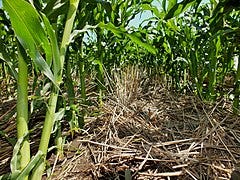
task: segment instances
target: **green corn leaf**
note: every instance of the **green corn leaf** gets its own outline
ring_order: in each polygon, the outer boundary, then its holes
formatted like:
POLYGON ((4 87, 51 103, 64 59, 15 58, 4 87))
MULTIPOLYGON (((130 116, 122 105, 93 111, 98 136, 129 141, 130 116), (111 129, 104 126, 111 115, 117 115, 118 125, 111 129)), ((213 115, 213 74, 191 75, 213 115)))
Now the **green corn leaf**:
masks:
POLYGON ((123 30, 122 30, 118 27, 115 26, 111 23, 106 24, 102 22, 101 21, 98 25, 99 27, 109 30, 115 34, 118 38, 122 38, 123 32, 123 30))
POLYGON ((5 174, 0 176, 0 180, 10 180, 11 179, 11 175, 9 174, 5 174))
POLYGON ((3 132, 5 131, 0 130, 0 137, 1 137, 5 138, 13 147, 16 143, 16 139, 14 138, 8 137, 7 133, 3 132))
POLYGON ((59 75, 63 65, 61 64, 60 59, 60 53, 58 45, 57 38, 55 32, 46 16, 43 13, 42 15, 43 21, 46 28, 47 33, 48 31, 50 41, 53 61, 54 69, 54 73, 55 79, 59 84, 61 81, 61 79, 59 75))
POLYGON ((59 121, 62 120, 63 116, 64 118, 65 113, 65 109, 64 108, 60 108, 62 109, 59 109, 59 111, 55 113, 55 121, 59 121))
POLYGON ((12 174, 11 177, 13 178, 18 176, 20 172, 19 168, 20 164, 18 163, 20 163, 19 158, 19 153, 21 148, 23 144, 23 143, 27 137, 28 134, 26 134, 21 138, 19 138, 15 146, 14 146, 12 159, 11 160, 10 166, 12 174))
POLYGON ((175 3, 174 6, 173 6, 169 9, 168 7, 168 11, 164 19, 166 20, 170 19, 179 15, 185 11, 191 6, 195 3, 195 0, 183 0, 183 1, 179 3, 175 3))
POLYGON ((46 7, 43 9, 43 13, 46 14, 46 15, 51 22, 56 22, 59 16, 63 14, 67 14, 67 12, 69 5, 69 1, 67 0, 63 0, 65 1, 61 0, 62 1, 57 0, 52 0, 48 2, 46 7))
POLYGON ((40 162, 44 161, 44 153, 43 155, 42 151, 38 151, 36 155, 32 157, 30 162, 28 164, 21 172, 16 179, 17 180, 21 180, 25 178, 23 177, 26 177, 31 172, 33 168, 37 166, 39 163, 40 162))
POLYGON ((100 27, 111 31, 119 38, 124 38, 122 37, 126 36, 132 40, 132 42, 136 43, 136 44, 141 46, 151 53, 154 54, 158 53, 157 52, 157 50, 151 45, 142 41, 137 35, 136 33, 129 34, 125 29, 126 28, 120 28, 115 26, 111 23, 105 24, 102 22, 98 24, 99 26, 100 27))
POLYGON ((11 60, 11 58, 14 58, 10 56, 9 55, 6 51, 5 46, 4 46, 2 41, 0 39, 0 45, 1 43, 0 50, 0 59, 2 59, 6 64, 9 68, 11 72, 11 73, 16 80, 18 79, 18 75, 16 70, 15 70, 11 60))
MULTIPOLYGON (((48 17, 50 16, 57 11, 58 11, 58 9, 62 8, 65 3, 66 5, 67 1, 68 0, 63 0, 65 1, 61 0, 62 1, 57 0, 52 0, 47 2, 45 7, 44 8, 42 12, 48 17)), ((67 8, 65 8, 65 12, 67 12, 67 8)))
POLYGON ((94 64, 98 65, 99 66, 99 70, 102 75, 104 72, 103 66, 102 62, 98 59, 96 59, 95 61, 94 59, 94 64))
POLYGON ((41 71, 55 84, 55 80, 50 68, 51 63, 52 55, 50 44, 48 40, 48 37, 44 28, 43 28, 40 15, 37 12, 32 5, 23 0, 14 1, 8 0, 3 0, 3 6, 9 14, 12 25, 16 35, 19 41, 41 71), (47 61, 45 61, 41 54, 43 51, 45 52, 47 61))
POLYGON ((167 12, 166 5, 166 0, 163 0, 161 6, 162 4, 162 8, 165 14, 167 12))
POLYGON ((152 12, 155 16, 162 19, 164 17, 165 13, 159 11, 157 7, 149 4, 142 4, 141 7, 143 10, 148 10, 152 12))
MULTIPOLYGON (((112 13, 113 9, 112 4, 109 2, 105 0, 84 0, 88 3, 91 4, 92 7, 93 7, 98 3, 102 5, 103 9, 105 9, 106 13, 107 16, 111 18, 112 13)), ((90 8, 92 9, 94 8, 90 8)))
MULTIPOLYGON (((48 1, 48 2, 44 9, 43 10, 44 13, 46 14, 50 14, 53 10, 53 8, 54 10, 57 4, 59 7, 59 3, 58 2, 60 1, 56 0, 50 0, 52 1, 48 1)), ((62 3, 61 1, 60 3, 62 3)))
POLYGON ((167 11, 168 11, 172 8, 177 4, 177 0, 168 0, 168 4, 167 11))
POLYGON ((167 26, 169 30, 174 30, 176 32, 180 31, 179 27, 177 26, 174 20, 175 19, 171 19, 167 21, 166 26, 167 26))
POLYGON ((56 125, 55 126, 52 131, 52 133, 55 133, 59 128, 58 123, 59 125, 60 120, 61 121, 65 114, 65 110, 66 109, 63 108, 59 109, 59 111, 55 113, 54 120, 56 125))
POLYGON ((50 68, 44 59, 39 52, 40 51, 35 51, 35 62, 38 67, 52 82, 58 87, 58 83, 56 81, 50 68))
POLYGON ((106 11, 108 16, 111 17, 112 8, 111 3, 106 1, 102 1, 102 5, 103 7, 106 11))
POLYGON ((75 30, 71 33, 69 42, 75 41, 73 40, 78 37, 83 33, 87 32, 92 29, 96 29, 97 27, 98 26, 93 26, 87 25, 82 28, 84 29, 79 30, 75 30))
POLYGON ((208 40, 208 41, 212 41, 216 39, 220 36, 226 36, 233 33, 236 34, 240 34, 240 29, 238 28, 226 28, 223 30, 219 30, 212 35, 208 40))
POLYGON ((130 38, 132 41, 133 42, 141 46, 151 53, 154 54, 158 53, 157 52, 157 50, 151 45, 142 41, 141 40, 136 34, 132 33, 133 34, 126 34, 126 36, 130 38))
POLYGON ((30 4, 23 0, 21 0, 14 2, 10 0, 4 0, 3 3, 4 7, 7 11, 9 15, 16 34, 19 40, 23 43, 25 48, 31 50, 33 43, 29 44, 29 42, 33 42, 40 51, 42 47, 46 53, 46 57, 51 55, 51 50, 49 42, 44 29, 41 24, 40 17, 38 13, 31 4, 30 4))

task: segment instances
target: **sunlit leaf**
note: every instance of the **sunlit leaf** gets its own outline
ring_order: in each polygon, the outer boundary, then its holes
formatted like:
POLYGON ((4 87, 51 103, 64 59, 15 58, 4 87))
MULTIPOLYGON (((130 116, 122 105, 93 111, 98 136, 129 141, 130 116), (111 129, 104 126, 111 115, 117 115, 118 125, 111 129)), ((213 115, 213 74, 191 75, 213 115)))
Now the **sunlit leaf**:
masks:
POLYGON ((10 17, 11 22, 16 35, 19 41, 33 60, 37 65, 40 70, 52 81, 56 84, 54 77, 51 71, 50 67, 52 56, 51 48, 45 31, 40 20, 40 16, 36 10, 34 9, 32 5, 23 0, 14 1, 8 0, 4 0, 3 3, 4 8, 6 9, 10 17), (46 55, 47 62, 41 54, 43 50, 46 55))
POLYGON ((168 10, 168 11, 164 19, 167 20, 174 17, 179 15, 185 11, 191 6, 195 3, 195 0, 183 0, 182 2, 178 3, 177 3, 169 9, 168 10))
POLYGON ((134 34, 126 34, 126 36, 130 38, 133 42, 144 48, 148 51, 153 54, 156 54, 157 52, 157 51, 153 46, 149 44, 144 42, 134 34))
POLYGON ((141 7, 143 10, 148 10, 152 12, 155 16, 159 18, 163 18, 164 14, 165 13, 160 12, 157 7, 152 5, 146 4, 142 4, 141 7))
POLYGON ((111 23, 106 24, 102 23, 99 23, 99 27, 112 31, 117 37, 121 38, 125 36, 126 36, 131 39, 131 41, 144 48, 148 51, 153 54, 156 54, 157 51, 156 50, 153 46, 149 44, 144 42, 138 37, 137 36, 136 34, 132 33, 128 33, 124 28, 120 28, 115 26, 111 23))
POLYGON ((102 22, 101 21, 98 25, 99 27, 112 31, 117 37, 122 38, 122 34, 124 31, 120 29, 120 28, 115 26, 111 23, 106 24, 102 22))
POLYGON ((55 79, 59 85, 60 81, 61 83, 61 78, 59 78, 59 74, 62 68, 64 68, 61 66, 63 66, 60 61, 60 54, 57 39, 56 34, 49 21, 45 15, 43 13, 42 15, 43 21, 49 36, 50 43, 51 47, 54 69, 54 73, 55 79))
POLYGON ((177 4, 177 0, 168 0, 168 4, 167 11, 171 11, 169 10, 171 9, 177 4))

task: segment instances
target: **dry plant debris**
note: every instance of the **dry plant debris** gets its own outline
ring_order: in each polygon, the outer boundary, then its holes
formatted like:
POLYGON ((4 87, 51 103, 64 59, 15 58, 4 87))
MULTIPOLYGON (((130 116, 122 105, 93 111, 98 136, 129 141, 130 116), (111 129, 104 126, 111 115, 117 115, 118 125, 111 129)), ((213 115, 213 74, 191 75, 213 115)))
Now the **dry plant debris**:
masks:
MULTIPOLYGON (((229 179, 233 170, 235 169, 234 165, 240 162, 240 117, 232 115, 230 104, 227 100, 222 99, 213 104, 204 103, 194 96, 190 95, 180 95, 169 90, 154 79, 155 83, 148 82, 146 88, 146 82, 142 83, 139 76, 133 73, 125 73, 116 82, 115 89, 108 96, 101 110, 102 113, 96 117, 86 117, 87 122, 81 134, 74 139, 67 141, 65 147, 65 156, 62 158, 52 155, 48 160, 50 164, 48 171, 53 179, 140 179, 217 179, 229 179), (126 78, 127 74, 132 76, 126 78), (122 83, 123 76, 125 79, 122 83)), ((11 156, 10 154, 12 146, 4 144, 5 140, 1 135, 1 151, 0 162, 1 166, 6 168, 6 163, 11 156)), ((1 124, 1 129, 7 128, 1 124)), ((3 121, 3 114, 0 120, 3 121)), ((3 172, 3 168, 0 171, 3 172)))
POLYGON ((145 87, 136 79, 129 73, 125 73, 131 76, 121 82, 122 76, 117 82, 115 91, 109 95, 102 109, 102 115, 95 118, 89 118, 82 135, 75 139, 66 146, 66 152, 69 153, 69 149, 75 149, 73 152, 73 157, 58 164, 55 169, 53 179, 164 179, 229 179, 236 163, 240 160, 240 152, 239 139, 240 135, 239 126, 240 120, 239 116, 232 115, 230 104, 227 100, 223 99, 214 104, 210 104, 204 103, 194 96, 188 95, 182 96, 167 90, 166 87, 151 85, 148 88, 147 93, 143 93, 145 87))

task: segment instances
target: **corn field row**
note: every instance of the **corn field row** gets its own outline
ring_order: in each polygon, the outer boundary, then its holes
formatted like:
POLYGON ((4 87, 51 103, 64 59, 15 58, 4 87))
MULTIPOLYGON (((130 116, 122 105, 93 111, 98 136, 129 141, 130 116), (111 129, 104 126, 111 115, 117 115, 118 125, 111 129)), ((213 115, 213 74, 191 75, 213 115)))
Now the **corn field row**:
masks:
POLYGON ((114 82, 109 82, 109 78, 113 73, 129 66, 137 66, 146 69, 148 78, 152 78, 156 76, 163 78, 170 88, 183 93, 193 92, 204 101, 212 102, 223 97, 232 100, 232 108, 234 113, 239 114, 240 78, 240 64, 238 64, 240 48, 240 3, 236 0, 212 0, 208 1, 194 0, 158 0, 158 6, 154 0, 114 0, 110 1, 100 0, 2 0, 2 6, 0 10, 0 76, 1 88, 4 87, 0 93, 0 103, 16 97, 17 101, 17 138, 11 162, 11 173, 3 178, 16 179, 29 179, 40 180, 45 169, 50 136, 54 135, 58 155, 61 156, 62 152, 63 137, 61 131, 63 118, 67 119, 72 134, 84 126, 84 118, 90 103, 86 81, 91 82, 93 91, 98 95, 97 103, 100 110, 104 100, 105 94, 114 86, 114 82), (30 145, 29 136, 33 133, 29 127, 29 117, 40 109, 44 109, 46 113, 37 154, 30 154, 30 145), (139 27, 130 26, 130 22, 138 15, 146 11, 150 11, 152 15, 143 21, 139 27))

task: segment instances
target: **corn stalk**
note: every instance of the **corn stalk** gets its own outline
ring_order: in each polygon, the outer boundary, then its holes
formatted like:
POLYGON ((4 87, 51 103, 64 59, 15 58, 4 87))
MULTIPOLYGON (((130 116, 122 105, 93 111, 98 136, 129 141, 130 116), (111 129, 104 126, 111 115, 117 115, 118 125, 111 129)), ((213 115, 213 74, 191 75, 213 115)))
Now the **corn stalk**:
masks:
MULTIPOLYGON (((55 69, 55 79, 59 79, 58 85, 60 85, 62 77, 63 70, 63 66, 65 61, 65 55, 68 44, 69 44, 70 36, 72 29, 79 1, 80 0, 70 0, 70 4, 67 17, 62 40, 60 48, 60 57, 59 61, 60 65, 60 69, 55 69)), ((55 118, 54 116, 55 114, 57 102, 59 91, 58 87, 54 87, 51 94, 49 101, 49 106, 44 123, 41 139, 39 147, 39 151, 41 151, 46 155, 47 153, 50 137, 54 122, 55 118)), ((33 172, 32 180, 33 179, 40 180, 42 176, 43 172, 45 168, 45 162, 41 162, 33 172)))

